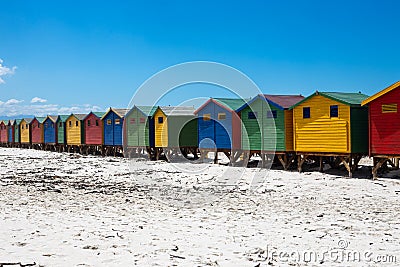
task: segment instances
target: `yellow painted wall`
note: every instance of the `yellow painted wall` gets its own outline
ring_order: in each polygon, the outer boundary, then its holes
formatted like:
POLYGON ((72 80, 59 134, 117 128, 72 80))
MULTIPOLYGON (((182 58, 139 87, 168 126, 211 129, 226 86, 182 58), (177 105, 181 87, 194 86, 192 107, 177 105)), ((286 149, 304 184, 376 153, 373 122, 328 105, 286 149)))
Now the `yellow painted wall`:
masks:
POLYGON ((163 112, 158 108, 154 115, 155 127, 155 146, 158 147, 167 147, 168 145, 168 128, 167 119, 163 112), (159 117, 163 117, 163 122, 161 125, 158 120, 159 117))
POLYGON ((66 134, 67 144, 72 145, 77 145, 81 144, 81 123, 76 117, 72 116, 70 116, 66 121, 66 134), (78 126, 76 126, 76 122, 78 122, 78 126), (71 125, 70 127, 70 123, 71 121, 71 125))
POLYGON ((293 110, 286 110, 284 111, 285 121, 285 143, 286 151, 292 151, 294 150, 293 139, 293 110))
POLYGON ((295 151, 302 152, 330 152, 349 153, 351 148, 350 139, 350 107, 319 95, 317 95, 302 103, 293 109, 294 131, 294 139, 295 151), (330 118, 330 105, 338 105, 338 109, 339 117, 335 118, 330 118), (310 111, 311 117, 307 119, 303 119, 303 107, 310 107, 310 111))
POLYGON ((22 120, 20 124, 20 133, 21 143, 30 143, 30 131, 29 124, 24 120, 22 120))

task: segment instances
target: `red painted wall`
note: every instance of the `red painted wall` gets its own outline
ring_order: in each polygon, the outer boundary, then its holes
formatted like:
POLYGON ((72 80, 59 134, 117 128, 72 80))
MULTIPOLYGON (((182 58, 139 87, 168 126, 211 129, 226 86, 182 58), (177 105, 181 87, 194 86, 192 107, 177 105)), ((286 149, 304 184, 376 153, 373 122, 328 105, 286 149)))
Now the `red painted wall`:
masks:
POLYGON ((241 122, 240 115, 235 112, 232 112, 232 140, 233 138, 232 145, 232 149, 241 149, 241 122))
POLYGON ((6 139, 8 138, 7 131, 7 126, 3 123, 1 123, 0 126, 0 142, 5 143, 9 140, 6 139))
POLYGON ((40 124, 36 118, 31 122, 31 140, 33 144, 39 144, 44 142, 43 139, 43 125, 40 124))
POLYGON ((397 88, 369 103, 369 107, 370 143, 369 148, 372 155, 382 154, 383 155, 400 155, 400 88, 397 88), (397 104, 398 106, 398 113, 382 113, 382 104, 397 104))
POLYGON ((92 145, 101 145, 103 142, 103 121, 94 114, 92 112, 90 115, 85 118, 84 123, 85 143, 85 144, 92 145), (96 121, 98 121, 98 126, 96 126, 96 121), (88 125, 88 121, 90 121, 90 125, 88 125))

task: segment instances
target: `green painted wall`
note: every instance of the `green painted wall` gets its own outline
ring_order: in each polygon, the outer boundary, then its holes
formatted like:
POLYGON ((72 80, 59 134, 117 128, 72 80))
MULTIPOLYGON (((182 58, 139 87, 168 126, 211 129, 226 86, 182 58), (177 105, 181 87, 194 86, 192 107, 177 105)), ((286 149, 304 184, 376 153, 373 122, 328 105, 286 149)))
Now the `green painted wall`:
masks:
POLYGON ((369 132, 368 127, 368 109, 364 107, 350 107, 350 124, 351 130, 350 128, 351 138, 351 153, 368 153, 368 142, 369 144, 368 135, 369 132))
POLYGON ((196 116, 170 116, 167 118, 168 126, 168 147, 182 147, 189 146, 194 147, 198 145, 198 135, 197 126, 198 122, 196 116))
POLYGON ((259 98, 254 101, 248 106, 241 111, 242 129, 242 148, 246 150, 284 151, 286 150, 285 141, 285 129, 284 110, 279 109, 274 106, 270 105, 270 111, 277 111, 277 117, 275 120, 271 118, 267 118, 267 107, 268 103, 259 98), (257 112, 258 119, 249 119, 248 114, 250 111, 257 112))
POLYGON ((65 122, 61 122, 62 124, 61 128, 60 125, 60 121, 57 121, 57 143, 60 144, 65 144, 65 122))
POLYGON ((149 146, 149 121, 146 116, 135 108, 128 115, 125 119, 127 124, 127 145, 130 147, 140 147, 149 146), (141 120, 144 121, 144 123, 141 123, 141 120))

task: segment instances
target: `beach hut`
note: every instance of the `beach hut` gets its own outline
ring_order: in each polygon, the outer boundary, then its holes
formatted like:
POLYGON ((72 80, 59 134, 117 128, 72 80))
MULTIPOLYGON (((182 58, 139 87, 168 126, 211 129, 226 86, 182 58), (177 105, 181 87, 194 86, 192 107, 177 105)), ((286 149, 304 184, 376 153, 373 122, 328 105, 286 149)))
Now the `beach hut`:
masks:
MULTIPOLYGON (((154 120, 153 116, 157 108, 152 106, 135 106, 126 114, 125 121, 125 129, 127 138, 125 139, 127 148, 155 148, 154 131, 154 120)), ((149 152, 149 149, 146 151, 149 152)))
POLYGON ((78 147, 80 151, 80 148, 83 143, 84 145, 84 129, 83 120, 86 116, 88 114, 71 114, 66 120, 65 124, 66 136, 66 143, 70 152, 72 148, 73 149, 78 147))
POLYGON ((45 146, 52 146, 56 145, 57 141, 57 130, 56 132, 57 126, 56 121, 57 123, 58 116, 54 116, 48 115, 45 119, 43 123, 44 129, 43 128, 44 134, 44 140, 45 146))
POLYGON ((288 109, 305 98, 300 95, 281 95, 259 94, 243 105, 237 111, 240 116, 242 123, 242 150, 261 155, 263 166, 265 165, 265 157, 269 154, 276 155, 279 160, 286 170, 294 160, 293 135, 293 110, 288 109))
POLYGON ((155 126, 155 138, 156 156, 157 160, 162 150, 168 156, 179 152, 179 150, 185 155, 192 152, 194 156, 197 157, 196 151, 198 143, 197 120, 196 116, 194 115, 195 107, 189 107, 179 106, 177 107, 167 106, 165 107, 157 107, 157 108, 153 115, 155 126))
POLYGON ((104 145, 107 146, 122 147, 123 133, 123 124, 126 113, 130 110, 126 109, 109 108, 106 112, 101 119, 103 122, 104 145))
POLYGON ((8 140, 8 134, 7 123, 5 121, 1 120, 0 123, 0 143, 4 144, 3 145, 7 144, 8 140))
POLYGON ((66 121, 69 117, 71 115, 61 115, 57 116, 56 124, 57 126, 57 144, 60 151, 63 151, 67 142, 66 141, 66 121))
POLYGON ((91 153, 89 152, 95 153, 99 151, 101 151, 101 147, 103 143, 103 121, 101 120, 102 116, 106 113, 102 112, 91 112, 84 118, 83 122, 84 126, 84 133, 85 137, 84 138, 86 146, 86 153, 91 153))
POLYGON ((7 125, 8 131, 8 143, 11 145, 15 144, 14 143, 14 139, 15 137, 14 132, 13 121, 11 120, 8 121, 8 127, 7 125))
POLYGON ((20 141, 22 146, 25 147, 29 147, 30 149, 31 139, 31 132, 30 123, 31 123, 33 119, 31 118, 25 118, 21 120, 20 125, 20 141))
POLYGON ((400 157, 400 112, 397 110, 400 105, 400 81, 393 84, 361 102, 363 106, 368 106, 369 110, 369 155, 374 157, 374 166, 372 170, 373 176, 375 179, 378 170, 382 165, 386 165, 388 162, 398 168, 398 161, 400 157), (394 158, 396 162, 392 162, 394 158))
POLYGON ((302 169, 302 165, 309 156, 318 156, 320 161, 320 171, 323 167, 323 157, 332 157, 336 159, 335 162, 342 162, 349 172, 350 178, 353 172, 357 167, 358 163, 362 156, 368 154, 368 112, 367 108, 361 106, 361 102, 369 96, 360 93, 320 92, 318 91, 293 106, 294 140, 294 149, 298 157, 298 167, 300 172, 302 169))
POLYGON ((31 134, 31 142, 34 148, 39 149, 41 149, 44 143, 44 130, 43 123, 46 118, 47 117, 34 117, 31 122, 30 124, 31 134))
POLYGON ((22 120, 20 119, 16 119, 12 121, 12 126, 14 129, 14 146, 15 144, 18 148, 20 145, 21 141, 20 128, 20 124, 22 120))
MULTIPOLYGON (((236 110, 246 103, 246 100, 229 98, 211 98, 194 112, 198 117, 198 144, 203 158, 209 151, 217 150, 217 152, 224 152, 229 158, 232 151, 239 150, 241 149, 241 123, 240 118, 236 112, 236 110)), ((215 162, 218 160, 217 155, 219 154, 215 152, 215 162)))

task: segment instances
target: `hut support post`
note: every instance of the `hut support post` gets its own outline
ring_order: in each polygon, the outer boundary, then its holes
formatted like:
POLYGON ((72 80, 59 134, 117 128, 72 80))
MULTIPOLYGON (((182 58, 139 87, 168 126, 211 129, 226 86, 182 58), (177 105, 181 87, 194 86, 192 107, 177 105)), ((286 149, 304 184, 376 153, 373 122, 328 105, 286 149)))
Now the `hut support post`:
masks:
POLYGON ((214 164, 217 164, 218 162, 218 151, 216 151, 214 157, 214 164))
POLYGON ((385 164, 387 160, 386 158, 376 159, 376 161, 374 157, 374 165, 372 169, 372 172, 373 180, 376 180, 378 178, 377 173, 378 169, 384 164, 385 164))
POLYGON ((323 162, 323 158, 321 155, 319 158, 319 172, 323 172, 323 168, 324 166, 323 162))
POLYGON ((307 155, 303 155, 302 157, 302 155, 298 155, 298 172, 302 172, 302 166, 307 158, 307 155))

